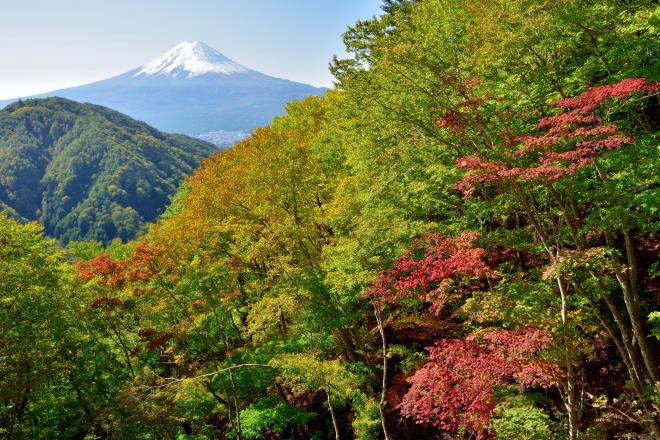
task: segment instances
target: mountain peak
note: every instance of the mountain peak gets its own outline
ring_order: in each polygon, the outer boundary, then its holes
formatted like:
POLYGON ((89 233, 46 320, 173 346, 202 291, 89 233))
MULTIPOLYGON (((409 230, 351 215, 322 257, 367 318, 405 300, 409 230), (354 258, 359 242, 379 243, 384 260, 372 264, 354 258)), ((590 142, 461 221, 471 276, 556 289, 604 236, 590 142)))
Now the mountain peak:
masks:
POLYGON ((228 75, 246 72, 250 70, 226 57, 221 53, 201 41, 183 41, 165 53, 137 69, 133 77, 147 77, 164 75, 173 78, 190 78, 211 73, 216 73, 228 75))

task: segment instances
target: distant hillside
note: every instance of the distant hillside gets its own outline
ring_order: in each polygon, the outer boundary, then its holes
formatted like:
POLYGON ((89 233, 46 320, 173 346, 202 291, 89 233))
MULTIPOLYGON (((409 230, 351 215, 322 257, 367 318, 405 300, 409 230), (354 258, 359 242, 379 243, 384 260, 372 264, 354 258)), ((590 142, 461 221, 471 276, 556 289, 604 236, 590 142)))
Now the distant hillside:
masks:
POLYGON ((89 239, 107 242, 114 238, 131 239, 143 228, 145 223, 154 220, 164 209, 182 179, 194 169, 201 159, 209 154, 214 148, 211 144, 185 136, 167 134, 110 109, 92 104, 83 104, 60 98, 46 98, 13 103, 0 111, 0 208, 23 220, 37 220, 44 224, 46 233, 63 241, 89 239))
MULTIPOLYGON (((257 127, 269 124, 274 116, 284 114, 284 104, 292 100, 325 93, 325 89, 266 75, 236 63, 202 42, 195 41, 181 43, 160 56, 143 65, 123 74, 93 83, 32 96, 38 98, 57 96, 81 102, 88 102, 109 107, 167 132, 197 135, 213 132, 248 132, 257 127)), ((237 139, 222 139, 222 147, 232 143, 237 139)), ((11 101, 0 101, 0 108, 11 101)))

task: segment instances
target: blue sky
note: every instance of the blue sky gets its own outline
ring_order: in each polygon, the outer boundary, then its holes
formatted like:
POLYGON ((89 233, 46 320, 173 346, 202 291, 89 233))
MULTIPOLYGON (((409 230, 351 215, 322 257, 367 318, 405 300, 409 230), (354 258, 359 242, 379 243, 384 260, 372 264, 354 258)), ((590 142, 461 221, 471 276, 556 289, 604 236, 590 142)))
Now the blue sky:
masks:
POLYGON ((355 21, 379 14, 381 0, 106 0, 0 0, 0 99, 19 97, 99 80, 124 72, 143 64, 182 41, 191 40, 204 41, 238 63, 270 75, 328 87, 333 79, 326 68, 333 54, 344 54, 341 34, 355 21))

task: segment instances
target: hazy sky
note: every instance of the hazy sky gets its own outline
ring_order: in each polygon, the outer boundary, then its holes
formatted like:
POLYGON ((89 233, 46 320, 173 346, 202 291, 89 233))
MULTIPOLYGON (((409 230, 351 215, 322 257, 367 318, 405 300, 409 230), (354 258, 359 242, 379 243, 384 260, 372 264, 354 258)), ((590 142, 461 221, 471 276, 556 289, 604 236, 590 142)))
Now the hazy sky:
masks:
POLYGON ((379 13, 380 0, 69 0, 0 0, 0 99, 25 96, 103 79, 122 73, 145 63, 182 41, 203 41, 244 66, 275 76, 316 85, 330 86, 332 79, 327 68, 333 54, 343 54, 341 35, 349 24, 379 13))

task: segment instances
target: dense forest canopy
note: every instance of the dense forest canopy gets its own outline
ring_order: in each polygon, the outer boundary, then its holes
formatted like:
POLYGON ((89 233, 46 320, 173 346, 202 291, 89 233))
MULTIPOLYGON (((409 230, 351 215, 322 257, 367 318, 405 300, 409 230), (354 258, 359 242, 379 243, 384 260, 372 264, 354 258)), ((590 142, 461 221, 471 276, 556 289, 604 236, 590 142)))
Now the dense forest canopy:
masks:
POLYGON ((660 102, 659 6, 653 1, 391 0, 384 4, 383 15, 353 24, 343 36, 350 57, 331 62, 337 86, 324 96, 289 103, 287 113, 234 147, 207 158, 175 195, 168 209, 141 240, 102 249, 90 242, 73 243, 65 251, 43 237, 39 227, 0 217, 0 434, 8 438, 334 439, 627 439, 660 438, 658 356, 660 333, 658 238, 658 137, 660 102))
POLYGON ((184 136, 166 134, 112 110, 91 104, 82 104, 59 98, 46 98, 13 103, 0 111, 0 207, 19 219, 41 221, 47 234, 65 243, 71 240, 93 240, 107 243, 114 238, 131 240, 162 212, 184 177, 190 174, 202 158, 206 157, 214 149, 210 144, 184 136))

